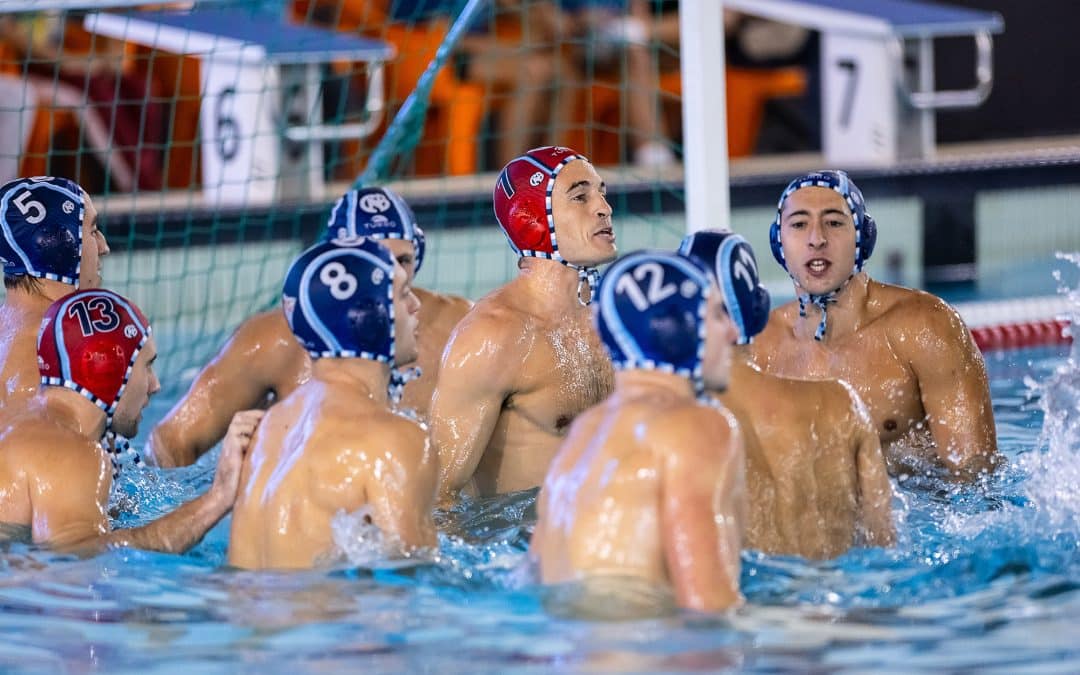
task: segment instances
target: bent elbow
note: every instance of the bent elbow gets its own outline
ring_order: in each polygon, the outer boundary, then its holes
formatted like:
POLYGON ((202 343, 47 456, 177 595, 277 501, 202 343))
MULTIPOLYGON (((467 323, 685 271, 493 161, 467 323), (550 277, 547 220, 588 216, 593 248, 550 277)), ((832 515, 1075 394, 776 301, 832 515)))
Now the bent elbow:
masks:
POLYGON ((982 478, 993 474, 1004 462, 1002 455, 994 448, 974 450, 959 456, 955 452, 943 457, 948 474, 950 481, 967 483, 974 482, 982 478))

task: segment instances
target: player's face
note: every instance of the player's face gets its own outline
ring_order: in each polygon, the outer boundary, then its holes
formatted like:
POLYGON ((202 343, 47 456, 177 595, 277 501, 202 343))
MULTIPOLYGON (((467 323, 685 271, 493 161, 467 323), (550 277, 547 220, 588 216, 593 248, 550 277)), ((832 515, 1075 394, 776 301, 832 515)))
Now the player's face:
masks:
POLYGON ((734 324, 724 306, 719 289, 714 285, 707 301, 706 312, 705 350, 702 364, 703 378, 706 388, 713 391, 725 391, 729 381, 732 353, 732 346, 737 340, 737 332, 734 324))
POLYGON ((104 235, 98 228, 98 214, 88 194, 84 190, 83 195, 85 210, 82 228, 82 253, 79 276, 80 288, 96 288, 101 286, 102 279, 101 270, 101 259, 110 253, 110 249, 104 235))
POLYGON ((552 195, 552 214, 554 221, 559 252, 565 260, 573 264, 589 267, 611 262, 617 255, 611 208, 606 199, 606 186, 590 163, 578 159, 566 165, 557 176, 552 195))
POLYGON ((412 290, 405 269, 397 263, 395 267, 393 288, 394 296, 395 342, 395 365, 402 366, 414 362, 418 356, 418 342, 420 301, 412 290))
POLYGON ((154 369, 154 365, 157 355, 155 339, 151 337, 145 343, 136 360, 125 388, 113 416, 113 429, 119 434, 128 438, 132 438, 137 435, 143 411, 148 404, 150 398, 160 390, 161 386, 154 369))
POLYGON ((833 189, 815 186, 799 189, 788 197, 781 212, 780 238, 788 270, 798 286, 810 294, 821 295, 837 290, 850 276, 854 267, 856 243, 854 219, 843 197, 833 189))
POLYGON ((416 252, 415 247, 412 241, 399 239, 384 239, 379 242, 387 247, 397 262, 405 270, 408 284, 411 285, 415 276, 416 252))

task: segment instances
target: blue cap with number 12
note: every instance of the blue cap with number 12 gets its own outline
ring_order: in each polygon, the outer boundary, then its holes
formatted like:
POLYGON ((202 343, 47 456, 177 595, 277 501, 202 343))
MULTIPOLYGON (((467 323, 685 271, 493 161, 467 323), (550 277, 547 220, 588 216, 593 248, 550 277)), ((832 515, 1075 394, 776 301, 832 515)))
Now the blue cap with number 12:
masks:
POLYGON ((370 238, 318 243, 305 251, 290 265, 283 288, 283 310, 292 332, 312 358, 341 357, 364 358, 394 364, 393 257, 388 249, 370 238))
POLYGON ((644 369, 659 370, 684 376, 701 385, 706 303, 712 282, 711 273, 700 261, 665 251, 646 251, 630 253, 616 261, 605 274, 599 287, 596 317, 598 331, 616 369, 644 369))
POLYGON ((82 223, 85 210, 82 190, 75 182, 64 178, 37 177, 13 180, 0 187, 0 262, 5 276, 19 276, 26 275, 58 281, 78 287, 82 247, 82 223))

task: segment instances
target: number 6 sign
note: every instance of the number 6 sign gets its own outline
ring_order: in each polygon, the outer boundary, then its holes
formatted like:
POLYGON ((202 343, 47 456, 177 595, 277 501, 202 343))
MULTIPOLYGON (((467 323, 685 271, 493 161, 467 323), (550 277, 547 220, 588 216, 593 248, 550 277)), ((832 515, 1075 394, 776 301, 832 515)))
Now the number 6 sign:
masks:
POLYGON ((215 59, 211 57, 205 61, 201 70, 205 94, 201 107, 202 165, 203 185, 210 203, 268 202, 274 199, 280 170, 280 151, 279 134, 273 122, 273 115, 279 91, 277 69, 265 65, 215 59))

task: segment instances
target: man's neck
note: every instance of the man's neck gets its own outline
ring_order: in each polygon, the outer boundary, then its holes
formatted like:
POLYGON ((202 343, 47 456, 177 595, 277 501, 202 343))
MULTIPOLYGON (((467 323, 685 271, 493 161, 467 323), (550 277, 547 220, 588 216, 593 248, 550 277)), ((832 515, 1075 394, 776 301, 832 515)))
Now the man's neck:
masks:
POLYGON ((620 370, 615 372, 615 394, 625 396, 633 396, 639 394, 647 394, 661 391, 692 399, 696 398, 693 383, 685 377, 671 373, 654 370, 636 369, 620 370))
POLYGON ((6 296, 5 305, 22 312, 44 315, 50 305, 57 299, 74 291, 74 286, 47 279, 40 279, 36 290, 29 290, 22 288, 12 288, 6 289, 6 296))
POLYGON ((731 366, 733 370, 737 368, 750 368, 754 370, 761 370, 753 363, 753 352, 750 344, 737 344, 731 346, 731 366))
MULTIPOLYGON (((557 261, 539 258, 526 257, 519 260, 519 274, 518 279, 528 290, 534 307, 542 306, 555 310, 577 307, 579 303, 578 293, 580 278, 578 271, 557 261)), ((588 300, 593 291, 586 282, 582 290, 583 300, 588 300)))
POLYGON ((323 358, 314 359, 312 370, 312 379, 327 384, 343 384, 355 390, 358 396, 368 396, 376 405, 389 406, 388 390, 390 374, 390 366, 382 362, 361 358, 323 358))
MULTIPOLYGON (((869 278, 865 272, 858 272, 835 292, 835 301, 827 304, 827 329, 822 341, 827 342, 832 338, 843 336, 856 331, 862 323, 868 290, 869 278)), ((806 303, 806 317, 797 317, 795 324, 796 337, 813 339, 822 317, 822 308, 812 303, 806 303)), ((795 289, 797 294, 806 293, 803 289, 796 285, 795 289)))
POLYGON ((79 393, 65 387, 55 386, 46 386, 39 389, 38 400, 42 402, 47 416, 57 424, 68 429, 81 436, 93 441, 99 441, 105 433, 107 418, 103 410, 79 393))

